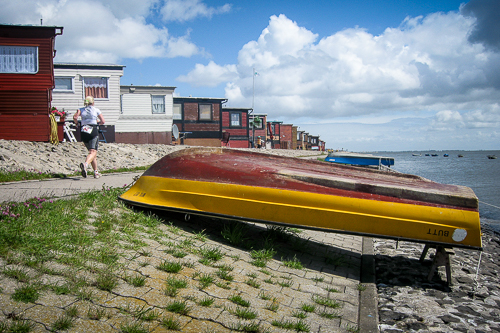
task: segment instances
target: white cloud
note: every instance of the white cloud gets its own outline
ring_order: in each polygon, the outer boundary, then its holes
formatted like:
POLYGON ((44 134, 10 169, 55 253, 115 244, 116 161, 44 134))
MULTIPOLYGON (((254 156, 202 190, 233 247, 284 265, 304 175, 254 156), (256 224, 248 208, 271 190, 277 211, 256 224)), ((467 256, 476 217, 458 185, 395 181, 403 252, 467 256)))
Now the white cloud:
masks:
POLYGON ((248 42, 240 50, 238 58, 238 78, 228 86, 227 94, 233 94, 237 86, 242 96, 233 102, 230 98, 228 104, 242 106, 249 105, 253 92, 251 68, 255 68, 261 75, 255 79, 255 108, 267 113, 270 109, 276 117, 297 117, 313 113, 317 118, 332 119, 341 116, 375 114, 388 111, 441 110, 468 110, 477 108, 497 101, 500 96, 500 81, 494 73, 498 72, 500 56, 485 49, 479 44, 472 44, 466 39, 475 19, 453 12, 432 14, 425 17, 406 18, 399 28, 386 29, 382 35, 375 36, 360 28, 347 29, 317 40, 318 36, 282 15, 271 17, 268 25, 257 40, 248 42))
POLYGON ((203 86, 214 87, 220 84, 220 83, 234 80, 238 75, 235 65, 220 66, 216 64, 212 61, 206 66, 199 64, 196 65, 194 70, 186 75, 178 77, 177 80, 181 82, 185 82, 189 83, 194 86, 203 86))
POLYGON ((437 130, 444 131, 449 130, 453 130, 457 128, 463 128, 465 125, 462 115, 457 111, 444 110, 436 113, 435 118, 431 123, 432 129, 437 130))
POLYGON ((189 40, 189 34, 182 36, 172 36, 166 28, 160 28, 146 22, 145 17, 149 15, 153 7, 159 4, 158 0, 135 1, 129 0, 87 1, 75 0, 45 1, 27 0, 22 2, 16 1, 8 1, 5 10, 0 13, 0 21, 16 24, 38 24, 42 17, 44 25, 52 25, 64 27, 63 35, 56 39, 57 56, 55 61, 98 63, 115 63, 124 58, 142 59, 150 57, 188 57, 205 52, 189 40))
POLYGON ((199 0, 167 0, 164 5, 160 11, 164 21, 177 21, 181 22, 191 20, 197 17, 204 17, 211 18, 213 15, 225 13, 229 12, 231 9, 231 4, 226 4, 217 8, 209 7, 199 0))
MULTIPOLYGON (((429 143, 471 146, 462 137, 479 140, 489 136, 477 129, 491 130, 500 126, 500 111, 497 103, 500 98, 500 55, 478 43, 474 44, 467 40, 476 20, 456 12, 430 14, 424 17, 406 18, 398 28, 388 28, 381 35, 375 36, 360 28, 347 29, 322 38, 283 15, 270 17, 269 23, 257 40, 246 43, 240 50, 236 67, 238 75, 225 84, 228 106, 250 107, 255 93, 255 112, 269 113, 273 118, 300 125, 304 119, 314 120, 327 142, 344 141, 363 142, 367 147, 382 143, 388 147, 405 144, 413 148, 429 149, 429 143), (373 120, 369 126, 346 121, 343 128, 333 125, 338 117, 372 117, 389 114, 394 115, 391 122, 382 124, 373 120), (406 114, 420 113, 426 113, 426 118, 407 118, 406 114), (253 67, 261 74, 253 78, 253 67)), ((212 86, 224 82, 218 72, 211 81, 209 67, 218 67, 212 62, 206 66, 198 64, 189 74, 189 81, 212 86), (203 78, 197 81, 197 72, 203 78)), ((491 146, 495 135, 490 134, 487 144, 491 146)))
MULTIPOLYGON (((313 113, 317 118, 332 119, 341 116, 372 114, 389 111, 476 109, 480 105, 497 100, 500 94, 498 89, 491 89, 492 83, 500 81, 491 69, 500 66, 500 57, 486 50, 479 44, 470 44, 466 39, 475 19, 451 12, 431 14, 425 17, 406 18, 399 28, 386 29, 382 35, 375 36, 360 28, 346 29, 318 40, 318 36, 283 15, 271 17, 267 26, 256 41, 250 41, 243 46, 238 55, 237 76, 227 84, 226 97, 234 96, 227 104, 244 107, 249 106, 254 92, 252 78, 254 68, 261 74, 255 78, 255 108, 267 113, 270 109, 276 117, 298 117, 313 113)), ((221 75, 209 69, 216 64, 210 63, 206 69, 200 64, 181 80, 211 87, 223 82, 221 75), (215 77, 212 81, 208 76, 212 71, 215 77), (197 79, 198 72, 201 78, 197 79)))

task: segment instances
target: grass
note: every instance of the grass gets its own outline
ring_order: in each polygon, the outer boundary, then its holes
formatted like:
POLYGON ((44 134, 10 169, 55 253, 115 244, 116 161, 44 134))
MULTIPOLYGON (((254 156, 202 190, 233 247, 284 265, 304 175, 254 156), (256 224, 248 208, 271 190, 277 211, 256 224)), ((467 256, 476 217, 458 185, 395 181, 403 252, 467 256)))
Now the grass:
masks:
POLYGON ((253 333, 266 333, 270 332, 268 330, 264 330, 260 327, 260 323, 257 322, 245 323, 238 322, 230 326, 231 330, 244 332, 253 333))
POLYGON ((277 299, 275 298, 274 298, 271 303, 266 306, 265 308, 273 312, 277 312, 277 311, 279 308, 279 303, 277 299))
POLYGON ((199 277, 200 288, 199 286, 200 289, 204 289, 211 285, 213 282, 214 284, 215 279, 212 274, 204 273, 199 277))
POLYGON ((247 308, 236 307, 236 309, 232 310, 229 312, 241 319, 249 320, 257 318, 257 312, 247 308))
POLYGON ((301 262, 294 256, 295 257, 291 260, 283 260, 283 264, 287 267, 295 269, 299 269, 299 270, 303 269, 303 266, 301 262))
POLYGON ((97 307, 90 307, 87 312, 87 317, 92 320, 99 320, 107 316, 107 312, 105 308, 97 307))
POLYGON ((22 286, 19 288, 15 289, 14 294, 11 296, 13 300, 26 303, 34 303, 39 297, 40 296, 39 291, 37 286, 33 285, 24 285, 26 286, 22 286))
POLYGON ((232 222, 224 224, 223 228, 221 232, 222 237, 232 245, 247 247, 248 245, 247 228, 245 224, 237 222, 232 222))
POLYGON ((225 281, 229 281, 230 282, 234 280, 234 276, 231 274, 226 270, 218 269, 220 270, 216 271, 216 275, 221 279, 225 281))
POLYGON ((136 322, 132 323, 127 323, 120 326, 120 329, 122 333, 149 333, 149 330, 142 325, 143 324, 139 322, 136 322))
POLYGON ((187 315, 191 309, 187 304, 188 303, 184 300, 185 301, 177 301, 177 300, 167 305, 166 309, 171 312, 176 313, 183 315, 187 315))
POLYGON ((199 250, 199 251, 203 259, 205 259, 209 261, 214 262, 218 261, 223 258, 225 254, 220 248, 216 247, 204 247, 199 250))
POLYGON ((259 289, 260 287, 260 283, 254 278, 250 279, 248 279, 244 282, 248 285, 254 288, 259 289))
POLYGON ((367 289, 366 285, 360 284, 357 285, 357 290, 360 291, 365 291, 367 289))
POLYGON ((106 271, 99 274, 95 283, 96 287, 102 290, 110 292, 118 285, 118 281, 116 276, 111 272, 110 271, 106 271))
POLYGON ((311 313, 315 311, 316 307, 315 305, 309 304, 302 304, 301 307, 302 311, 306 312, 307 313, 311 313))
POLYGON ((20 282, 27 282, 31 279, 30 278, 26 269, 22 268, 7 268, 2 271, 2 273, 8 277, 13 278, 19 281, 20 282))
POLYGON ((184 279, 178 279, 174 277, 168 277, 167 280, 166 285, 167 285, 165 290, 164 291, 167 296, 175 297, 178 293, 178 290, 183 288, 187 288, 188 284, 188 282, 184 279))
POLYGON ((337 312, 329 312, 325 310, 317 313, 320 317, 322 317, 328 319, 334 319, 339 318, 341 317, 339 313, 337 312))
POLYGON ((303 319, 307 318, 307 313, 303 311, 294 310, 296 311, 292 312, 292 316, 297 318, 299 319, 303 319))
POLYGON ((146 281, 146 277, 141 275, 134 275, 136 276, 126 277, 125 279, 127 282, 135 287, 141 287, 145 286, 146 281))
POLYGON ((229 300, 234 303, 240 306, 244 307, 248 307, 250 306, 250 302, 246 300, 245 300, 239 295, 234 295, 229 297, 228 296, 228 301, 229 300))
MULTIPOLYGON (((166 277, 166 286, 171 296, 177 296, 178 289, 185 288, 204 289, 214 284, 229 291, 224 291, 226 302, 230 300, 235 321, 242 320, 233 328, 246 332, 266 332, 270 329, 258 324, 257 311, 249 306, 253 298, 243 299, 245 294, 237 295, 242 287, 247 288, 243 283, 259 290, 263 282, 288 287, 294 285, 290 276, 274 276, 271 268, 254 269, 255 272, 241 271, 239 264, 227 259, 241 260, 239 256, 209 241, 204 231, 191 234, 158 216, 129 209, 116 199, 125 189, 114 189, 103 187, 102 190, 89 192, 67 200, 52 200, 41 198, 34 198, 22 203, 0 203, 0 257, 5 264, 0 267, 0 275, 16 280, 17 288, 11 297, 18 302, 36 303, 42 292, 70 296, 94 303, 79 314, 76 307, 68 307, 63 314, 53 322, 46 323, 47 328, 57 331, 70 330, 76 317, 94 320, 111 319, 116 311, 110 311, 101 305, 100 299, 109 297, 116 292, 119 280, 135 287, 144 287, 149 279, 148 270, 161 270, 160 274, 166 277), (174 250, 170 253, 176 258, 166 255, 170 260, 158 260, 157 252, 151 253, 148 243, 151 239, 174 250), (184 263, 179 260, 186 253, 205 260, 210 267, 202 267, 206 273, 190 273, 197 259, 184 263), (43 275, 56 275, 56 279, 39 279, 43 275), (188 286, 190 278, 197 286, 188 286), (138 265, 131 267, 130 263, 135 260, 138 265), (267 275, 267 282, 258 276, 267 275), (236 279, 241 283, 230 283, 236 279)), ((117 329, 123 332, 148 332, 148 325, 161 325, 164 329, 181 330, 177 315, 187 315, 200 307, 221 307, 225 302, 216 303, 216 298, 195 290, 200 296, 171 298, 160 307, 127 309, 120 313, 125 318, 117 329), (170 317, 162 315, 163 310, 170 311, 170 317)), ((248 251, 241 258, 245 258, 249 254, 252 262, 261 262, 264 268, 276 255, 276 244, 269 243, 263 249, 248 251)), ((324 318, 338 318, 339 314, 333 310, 335 301, 317 298, 309 310, 324 318), (319 312, 321 302, 326 309, 319 312)), ((271 292, 260 291, 261 307, 276 313, 277 318, 282 317, 282 309, 271 292)), ((308 314, 305 308, 297 309, 290 318, 292 330, 306 332, 308 328, 304 321, 308 314)), ((0 323, 0 332, 23 332, 22 324, 28 326, 32 321, 14 320, 0 323), (20 327, 12 329, 14 323, 20 327)), ((290 267, 299 269, 300 262, 295 258, 288 261, 290 267)), ((290 229, 279 229, 287 238, 297 233, 290 229)), ((319 273, 312 281, 325 282, 319 273)))
POLYGON ((309 332, 310 330, 310 326, 301 319, 299 321, 295 322, 282 320, 278 321, 279 320, 273 320, 271 324, 276 327, 289 330, 294 330, 298 332, 309 332))
POLYGON ((182 265, 180 262, 176 262, 165 260, 159 264, 156 268, 163 271, 170 273, 177 273, 182 270, 182 265))
MULTIPOLYGON (((68 175, 60 173, 41 172, 35 169, 20 169, 16 170, 7 171, 3 170, 0 170, 0 182, 9 182, 31 180, 40 180, 54 178, 66 178, 72 176, 79 175, 79 173, 70 174, 68 175)), ((116 173, 127 172, 142 171, 147 170, 150 166, 137 166, 139 167, 127 168, 121 168, 99 171, 103 174, 116 173)))
POLYGON ((73 318, 69 316, 65 315, 60 317, 52 324, 52 331, 56 331, 67 330, 73 326, 73 318))
POLYGON ((331 308, 337 308, 341 307, 341 305, 338 301, 330 299, 326 297, 323 297, 318 295, 314 295, 313 294, 312 299, 316 304, 331 308))
POLYGON ((35 325, 31 322, 27 320, 16 320, 10 323, 10 325, 6 324, 8 323, 0 322, 0 332, 13 333, 25 333, 30 332, 34 329, 35 325))
POLYGON ((215 301, 215 299, 208 296, 206 296, 197 303, 201 306, 208 307, 210 307, 215 301))
POLYGON ((172 318, 173 317, 170 317, 163 319, 161 323, 161 326, 168 330, 173 330, 180 331, 181 329, 181 325, 179 321, 172 318))
POLYGON ((263 249, 259 250, 252 250, 250 253, 251 258, 255 260, 261 260, 266 262, 273 258, 273 257, 276 253, 277 252, 273 249, 263 249))

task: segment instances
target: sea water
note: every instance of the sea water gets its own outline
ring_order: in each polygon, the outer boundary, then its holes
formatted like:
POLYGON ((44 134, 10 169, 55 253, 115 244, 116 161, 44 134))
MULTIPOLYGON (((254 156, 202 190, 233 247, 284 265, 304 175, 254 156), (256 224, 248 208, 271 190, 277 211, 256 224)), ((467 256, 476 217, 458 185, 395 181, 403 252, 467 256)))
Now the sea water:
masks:
POLYGON ((395 165, 391 168, 401 172, 420 176, 436 182, 446 184, 463 185, 471 188, 479 199, 479 211, 482 223, 487 223, 493 226, 496 230, 500 231, 500 151, 414 151, 410 152, 381 152, 373 153, 374 155, 392 157, 395 159, 395 165), (488 159, 487 155, 496 155, 499 159, 488 159), (424 156, 427 155, 437 154, 439 156, 424 156), (443 156, 446 154, 450 155, 447 157, 443 156), (412 156, 416 154, 420 156, 412 156))

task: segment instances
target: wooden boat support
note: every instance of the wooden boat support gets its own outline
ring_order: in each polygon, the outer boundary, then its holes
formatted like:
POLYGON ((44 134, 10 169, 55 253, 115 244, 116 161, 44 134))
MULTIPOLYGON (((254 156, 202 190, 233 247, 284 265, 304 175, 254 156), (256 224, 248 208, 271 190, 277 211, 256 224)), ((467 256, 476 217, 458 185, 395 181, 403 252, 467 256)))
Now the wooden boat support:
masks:
POLYGON ((449 256, 455 254, 452 248, 448 248, 440 245, 434 245, 426 244, 420 258, 420 262, 424 261, 427 254, 429 248, 436 248, 436 252, 433 261, 428 277, 428 280, 431 281, 434 275, 437 268, 444 265, 446 271, 447 283, 449 285, 451 285, 451 261, 449 256))
POLYGON ((303 159, 282 157, 243 150, 220 148, 189 148, 166 155, 149 168, 127 192, 119 197, 127 204, 143 207, 245 221, 252 221, 333 232, 424 243, 432 246, 457 247, 481 250, 481 235, 477 198, 471 189, 461 186, 441 184, 416 176, 303 159))

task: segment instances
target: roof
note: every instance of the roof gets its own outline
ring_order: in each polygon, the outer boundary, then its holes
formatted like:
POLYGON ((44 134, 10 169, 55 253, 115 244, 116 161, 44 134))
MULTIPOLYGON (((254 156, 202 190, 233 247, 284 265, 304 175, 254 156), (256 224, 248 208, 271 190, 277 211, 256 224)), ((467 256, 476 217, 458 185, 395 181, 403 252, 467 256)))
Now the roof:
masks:
POLYGON ((151 85, 149 86, 145 86, 125 85, 121 85, 120 88, 120 94, 135 94, 133 93, 140 94, 160 94, 168 92, 169 93, 173 93, 176 87, 156 86, 151 85))
POLYGON ((189 100, 198 101, 203 100, 220 101, 227 101, 227 98, 221 98, 203 97, 186 97, 176 96, 178 97, 174 97, 174 101, 177 100, 189 100))
POLYGON ((124 66, 125 65, 111 64, 98 64, 84 63, 86 64, 77 63, 55 62, 54 64, 54 68, 69 69, 100 69, 123 70, 124 66))
POLYGON ((236 108, 228 107, 224 107, 223 106, 222 111, 247 111, 247 112, 251 110, 251 108, 236 108))
POLYGON ((120 88, 130 88, 147 89, 151 89, 155 88, 164 89, 174 89, 177 87, 169 86, 149 85, 141 86, 143 85, 138 86, 136 85, 120 85, 120 88))
POLYGON ((57 26, 28 25, 2 24, 0 24, 0 37, 9 38, 24 38, 28 37, 35 38, 49 38, 58 35, 62 35, 63 31, 63 27, 57 26))

